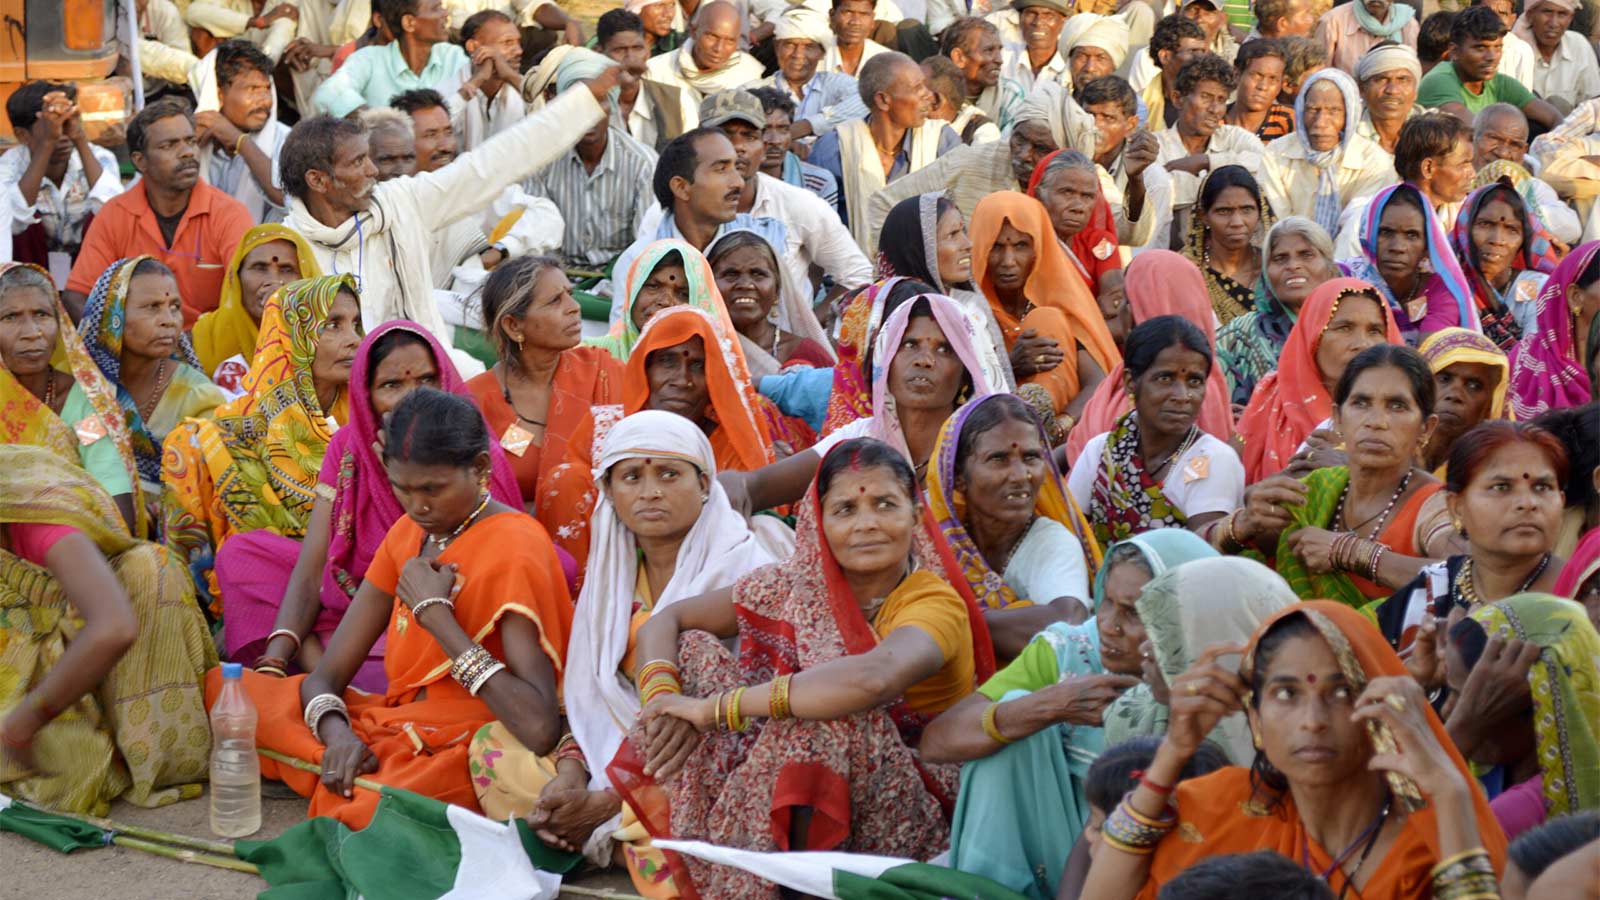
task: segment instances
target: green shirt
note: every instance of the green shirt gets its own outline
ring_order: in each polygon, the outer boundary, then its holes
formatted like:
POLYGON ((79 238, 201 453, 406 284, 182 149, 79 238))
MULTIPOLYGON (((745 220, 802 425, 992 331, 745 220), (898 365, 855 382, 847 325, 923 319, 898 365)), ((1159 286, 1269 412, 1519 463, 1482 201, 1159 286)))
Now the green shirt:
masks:
POLYGON ((1435 108, 1451 102, 1462 102, 1470 112, 1476 113, 1493 103, 1504 102, 1520 108, 1534 98, 1534 94, 1518 81, 1499 72, 1483 84, 1483 91, 1477 95, 1464 88, 1452 63, 1445 61, 1435 65, 1419 83, 1417 105, 1424 108, 1435 108))
POLYGON ((1066 676, 1103 673, 1099 650, 1099 637, 1095 618, 1077 625, 1055 623, 1036 635, 1013 661, 978 688, 978 692, 997 703, 1013 690, 1033 692, 1058 682, 1066 676))
MULTIPOLYGON (((79 443, 80 458, 82 465, 109 495, 114 496, 133 493, 128 470, 116 446, 114 439, 107 434, 88 444, 79 443)), ((84 419, 97 414, 80 387, 75 382, 62 406, 61 419, 75 430, 78 423, 84 419)))

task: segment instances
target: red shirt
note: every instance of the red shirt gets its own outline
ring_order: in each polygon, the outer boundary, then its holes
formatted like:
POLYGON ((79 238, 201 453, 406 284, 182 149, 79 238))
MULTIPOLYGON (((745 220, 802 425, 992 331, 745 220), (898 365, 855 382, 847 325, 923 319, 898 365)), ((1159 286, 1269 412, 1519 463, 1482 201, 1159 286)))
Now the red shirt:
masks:
POLYGON ((91 223, 65 288, 88 296, 99 276, 117 260, 145 254, 164 262, 175 273, 183 307, 185 327, 190 328, 201 314, 217 308, 226 267, 244 233, 255 224, 246 208, 231 197, 200 180, 193 188, 189 203, 175 231, 171 249, 167 247, 141 181, 106 203, 91 223))

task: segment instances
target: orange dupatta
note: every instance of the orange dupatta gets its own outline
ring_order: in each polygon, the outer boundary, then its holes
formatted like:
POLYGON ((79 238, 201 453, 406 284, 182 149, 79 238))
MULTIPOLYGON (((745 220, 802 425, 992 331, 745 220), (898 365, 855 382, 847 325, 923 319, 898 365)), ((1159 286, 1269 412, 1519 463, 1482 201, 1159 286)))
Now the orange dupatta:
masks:
POLYGON ((1403 344, 1402 336, 1388 305, 1368 282, 1351 278, 1338 278, 1320 285, 1304 302, 1279 357, 1278 369, 1262 378, 1235 429, 1243 442, 1241 457, 1250 484, 1282 471, 1305 439, 1332 414, 1332 399, 1315 360, 1322 336, 1336 312, 1341 298, 1352 293, 1371 292, 1385 317, 1388 344, 1403 344))
POLYGON ((1023 330, 1032 329, 1057 341, 1066 356, 1064 362, 1052 370, 1035 374, 1024 381, 1041 384, 1048 390, 1059 414, 1081 390, 1074 347, 1081 345, 1104 371, 1109 373, 1122 359, 1096 302, 1060 244, 1044 206, 1035 199, 1013 190, 989 194, 976 205, 971 222, 973 279, 986 297, 1010 349, 1023 330), (1033 269, 1023 287, 1032 310, 1020 319, 1004 308, 989 277, 988 255, 1006 223, 1030 237, 1036 254, 1033 269))
MULTIPOLYGON (((1148 878, 1138 896, 1142 900, 1156 900, 1160 886, 1205 857, 1271 849, 1295 862, 1307 861, 1316 873, 1332 868, 1333 855, 1309 839, 1289 793, 1264 797, 1252 786, 1250 769, 1231 767, 1179 785, 1175 795, 1179 823, 1156 848, 1148 878)), ((1408 675, 1403 662, 1389 646, 1376 626, 1359 611, 1333 601, 1315 600, 1286 607, 1261 624, 1250 642, 1240 673, 1248 684, 1258 642, 1277 622, 1294 615, 1306 616, 1331 648, 1353 690, 1359 694, 1373 677, 1408 675)), ((1409 809, 1398 836, 1358 894, 1350 887, 1356 898, 1408 898, 1432 896, 1430 871, 1442 858, 1438 845, 1438 813, 1409 779, 1391 773, 1386 776, 1398 810, 1409 809)), ((1478 832, 1498 874, 1505 866, 1507 842, 1485 795, 1432 709, 1423 708, 1429 726, 1472 792, 1478 832)), ((1375 752, 1394 752, 1395 742, 1387 727, 1370 721, 1366 728, 1375 752)), ((1341 870, 1329 879, 1336 894, 1343 879, 1341 870)))

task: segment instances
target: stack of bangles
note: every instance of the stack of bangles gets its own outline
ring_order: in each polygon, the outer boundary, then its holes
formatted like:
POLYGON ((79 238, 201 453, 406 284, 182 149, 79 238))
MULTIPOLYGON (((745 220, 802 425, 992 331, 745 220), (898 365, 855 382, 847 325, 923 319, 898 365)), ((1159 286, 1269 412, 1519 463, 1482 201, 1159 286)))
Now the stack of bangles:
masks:
MULTIPOLYGON (((715 697, 714 724, 718 731, 745 732, 751 723, 740 711, 743 696, 748 688, 741 686, 730 691, 719 694, 715 697)), ((789 701, 792 674, 786 674, 774 679, 769 686, 769 697, 768 718, 775 720, 789 719, 793 717, 789 701)))
POLYGON ((496 659, 480 644, 473 644, 468 650, 464 651, 453 661, 450 672, 453 678, 466 689, 475 697, 485 684, 496 674, 506 669, 505 664, 496 659))
POLYGON ((574 735, 569 732, 562 736, 554 751, 554 756, 558 763, 562 760, 569 759, 575 760, 587 769, 587 764, 582 751, 574 735))
POLYGON ((647 705, 656 697, 663 694, 682 694, 678 668, 675 664, 665 660, 652 660, 640 668, 637 678, 638 693, 641 706, 647 705))
MULTIPOLYGON (((1132 804, 1133 792, 1129 792, 1102 825, 1102 837, 1107 845, 1123 852, 1136 855, 1149 855, 1177 823, 1177 811, 1169 805, 1164 807, 1162 818, 1153 819, 1137 811, 1132 804)), ((1174 788, 1157 785, 1147 778, 1142 777, 1140 784, 1163 796, 1169 796, 1174 788)))
POLYGON ((287 677, 290 661, 298 655, 302 645, 302 638, 291 629, 279 628, 269 634, 263 648, 269 648, 273 641, 281 636, 293 641, 294 646, 287 656, 280 656, 263 654, 257 658, 251 667, 254 671, 276 677, 287 677))
POLYGON ((1430 876, 1434 900, 1498 900, 1501 896, 1491 860, 1486 850, 1480 847, 1459 853, 1439 862, 1433 869, 1430 876))
POLYGON ((321 743, 326 743, 320 736, 319 725, 321 720, 330 713, 336 713, 350 722, 348 710, 345 702, 338 694, 324 693, 315 696, 306 704, 303 715, 305 723, 316 739, 321 743))
POLYGON ((1208 528, 1206 534, 1207 542, 1219 550, 1227 551, 1231 548, 1238 550, 1248 550, 1250 546, 1236 534, 1236 521, 1239 511, 1235 511, 1213 522, 1208 528))
POLYGON ((1363 575, 1370 580, 1376 581, 1382 557, 1389 549, 1381 543, 1363 538, 1353 532, 1344 532, 1335 536, 1329 550, 1330 565, 1339 570, 1363 575))

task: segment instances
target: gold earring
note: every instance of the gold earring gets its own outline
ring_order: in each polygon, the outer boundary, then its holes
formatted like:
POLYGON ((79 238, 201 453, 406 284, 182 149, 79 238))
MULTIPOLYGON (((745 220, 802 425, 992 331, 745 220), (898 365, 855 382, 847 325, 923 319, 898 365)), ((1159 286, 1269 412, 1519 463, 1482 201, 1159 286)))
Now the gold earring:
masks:
POLYGON ((1452 526, 1457 533, 1465 537, 1464 523, 1458 518, 1452 519, 1452 526))

